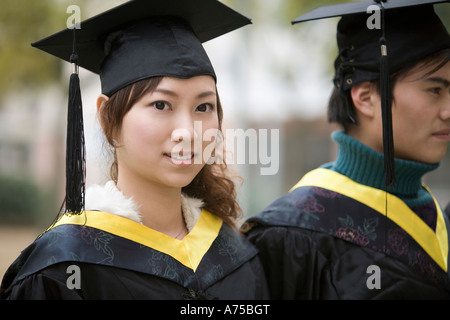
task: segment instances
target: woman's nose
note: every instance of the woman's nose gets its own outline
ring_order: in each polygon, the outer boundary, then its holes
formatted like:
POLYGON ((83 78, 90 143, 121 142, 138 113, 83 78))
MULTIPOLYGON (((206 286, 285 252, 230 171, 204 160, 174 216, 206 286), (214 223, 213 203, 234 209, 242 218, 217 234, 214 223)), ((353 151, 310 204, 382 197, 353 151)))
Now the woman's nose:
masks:
POLYGON ((196 139, 198 134, 196 129, 196 125, 194 121, 191 117, 187 116, 181 116, 176 120, 175 125, 175 129, 172 131, 171 138, 172 141, 180 142, 182 141, 186 143, 192 142, 195 138, 196 139))
POLYGON ((172 131, 171 138, 172 141, 179 142, 183 141, 184 142, 190 142, 192 139, 192 132, 189 130, 185 128, 177 128, 172 131))

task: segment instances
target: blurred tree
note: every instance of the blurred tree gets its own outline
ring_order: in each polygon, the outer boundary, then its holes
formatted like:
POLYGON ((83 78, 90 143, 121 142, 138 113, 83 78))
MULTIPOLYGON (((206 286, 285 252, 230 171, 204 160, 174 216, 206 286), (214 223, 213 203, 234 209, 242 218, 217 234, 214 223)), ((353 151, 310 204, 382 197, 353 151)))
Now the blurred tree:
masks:
POLYGON ((4 177, 0 176, 0 221, 7 222, 34 223, 37 216, 42 207, 42 196, 37 186, 29 180, 21 180, 9 177, 4 177))
POLYGON ((38 52, 30 46, 31 42, 35 41, 44 35, 58 29, 64 19, 65 9, 61 6, 61 2, 56 2, 48 0, 33 1, 25 0, 6 0, 2 5, 0 13, 0 99, 9 91, 17 91, 22 90, 25 85, 28 88, 52 81, 59 78, 60 65, 48 55, 38 52))
POLYGON ((450 5, 446 4, 448 5, 439 5, 435 6, 435 9, 437 13, 443 21, 444 25, 446 26, 449 31, 450 29, 450 5))
POLYGON ((59 82, 62 63, 50 55, 31 47, 31 43, 65 28, 69 15, 66 11, 69 5, 78 5, 81 9, 81 16, 82 20, 111 7, 126 0, 112 0, 108 1, 100 0, 41 0, 37 1, 23 0, 2 0, 2 7, 0 11, 0 104, 6 93, 10 92, 14 93, 23 90, 34 90, 39 89, 48 84, 59 82))

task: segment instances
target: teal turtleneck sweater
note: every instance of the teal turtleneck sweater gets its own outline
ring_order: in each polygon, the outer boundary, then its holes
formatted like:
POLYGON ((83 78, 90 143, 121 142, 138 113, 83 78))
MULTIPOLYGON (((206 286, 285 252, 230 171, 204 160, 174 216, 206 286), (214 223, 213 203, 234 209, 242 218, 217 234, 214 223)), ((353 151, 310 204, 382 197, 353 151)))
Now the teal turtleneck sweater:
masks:
MULTIPOLYGON (((324 165, 322 167, 338 172, 361 184, 386 191, 383 154, 380 153, 368 147, 359 141, 340 131, 337 131, 332 133, 332 139, 338 143, 338 153, 335 161, 324 165)), ((395 163, 396 183, 394 187, 388 187, 387 191, 403 200, 409 207, 420 206, 428 203, 433 200, 431 196, 422 186, 422 179, 423 175, 437 168, 439 164, 429 164, 399 159, 395 159, 395 163)))

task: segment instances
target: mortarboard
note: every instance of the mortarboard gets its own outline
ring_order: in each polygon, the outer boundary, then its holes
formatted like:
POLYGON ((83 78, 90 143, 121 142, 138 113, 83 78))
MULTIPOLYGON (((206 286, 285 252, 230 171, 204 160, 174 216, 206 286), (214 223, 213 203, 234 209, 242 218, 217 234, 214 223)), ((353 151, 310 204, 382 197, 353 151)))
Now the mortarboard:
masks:
POLYGON ((367 81, 380 80, 383 126, 383 145, 385 162, 386 182, 387 187, 395 184, 394 153, 391 112, 391 90, 388 76, 411 63, 417 62, 428 55, 450 47, 450 35, 434 11, 433 4, 448 2, 450 0, 372 0, 374 1, 352 2, 320 7, 293 20, 292 24, 313 20, 335 17, 341 17, 337 27, 337 41, 339 54, 335 61, 335 72, 334 83, 339 89, 341 94, 355 85, 367 81), (369 25, 368 18, 375 12, 374 8, 380 12, 380 25, 369 25))
POLYGON ((78 74, 78 65, 100 75, 103 94, 110 96, 122 88, 137 81, 156 76, 170 76, 180 78, 188 78, 200 75, 210 75, 216 80, 215 71, 201 43, 251 23, 249 19, 216 0, 131 0, 84 21, 72 29, 68 28, 31 44, 33 46, 73 64, 74 68, 69 87, 69 105, 67 125, 66 160, 66 187, 65 212, 79 214, 84 210, 85 153, 82 110, 78 74))
MULTIPOLYGON (((103 94, 110 95, 122 87, 139 79, 162 75, 171 75, 184 78, 194 75, 209 74, 215 77, 214 70, 201 44, 202 43, 250 23, 249 19, 216 0, 131 0, 82 22, 75 32, 75 45, 78 56, 78 65, 101 76, 103 94)), ((70 62, 70 57, 73 51, 73 30, 65 29, 57 33, 33 43, 32 46, 70 62)))

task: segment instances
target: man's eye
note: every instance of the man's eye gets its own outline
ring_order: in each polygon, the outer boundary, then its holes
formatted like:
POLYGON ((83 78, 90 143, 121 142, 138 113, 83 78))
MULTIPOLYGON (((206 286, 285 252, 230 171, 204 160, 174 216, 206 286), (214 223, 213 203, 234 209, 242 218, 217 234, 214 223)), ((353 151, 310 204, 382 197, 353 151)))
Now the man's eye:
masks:
POLYGON ((441 88, 439 87, 435 87, 437 88, 432 88, 431 87, 430 92, 434 94, 439 95, 441 91, 441 88))

